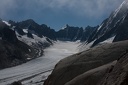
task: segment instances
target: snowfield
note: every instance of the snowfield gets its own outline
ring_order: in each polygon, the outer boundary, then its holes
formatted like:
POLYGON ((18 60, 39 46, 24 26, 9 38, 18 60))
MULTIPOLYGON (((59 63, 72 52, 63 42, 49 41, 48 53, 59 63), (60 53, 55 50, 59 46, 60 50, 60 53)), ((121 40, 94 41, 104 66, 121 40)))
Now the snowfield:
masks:
POLYGON ((44 50, 44 56, 40 57, 23 64, 18 66, 5 69, 1 70, 0 71, 0 85, 6 85, 11 83, 15 81, 19 81, 20 80, 23 84, 24 85, 38 85, 43 84, 43 82, 52 71, 52 70, 57 62, 62 59, 68 56, 78 52, 80 50, 76 48, 81 44, 78 42, 73 42, 65 41, 67 42, 57 41, 54 45, 44 50))

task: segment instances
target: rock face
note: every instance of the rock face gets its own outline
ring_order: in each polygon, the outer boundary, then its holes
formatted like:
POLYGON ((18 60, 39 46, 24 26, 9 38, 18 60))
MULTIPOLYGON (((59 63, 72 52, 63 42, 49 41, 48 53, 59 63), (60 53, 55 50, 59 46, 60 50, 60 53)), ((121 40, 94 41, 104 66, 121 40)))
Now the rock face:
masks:
POLYGON ((88 26, 84 29, 82 36, 81 41, 86 41, 91 37, 89 36, 93 37, 92 34, 93 32, 94 34, 94 32, 99 26, 94 27, 88 26))
POLYGON ((67 26, 62 29, 56 32, 57 36, 57 39, 62 40, 67 40, 74 41, 78 40, 82 41, 86 41, 93 31, 94 30, 99 26, 94 27, 88 26, 84 29, 81 27, 82 28, 76 27, 72 27, 74 26, 65 25, 67 26))
POLYGON ((114 62, 104 65, 94 69, 88 71, 76 77, 70 81, 65 84, 66 85, 97 85, 102 79, 106 74, 107 73, 109 73, 114 66, 116 62, 115 60, 114 62))
POLYGON ((128 85, 128 51, 126 50, 127 51, 123 53, 118 60, 116 64, 115 63, 115 62, 105 65, 102 66, 92 70, 86 72, 73 79, 65 84, 66 85, 128 85))
POLYGON ((1 38, 2 36, 2 40, 5 40, 12 43, 17 43, 18 41, 17 37, 16 36, 15 31, 14 31, 10 29, 8 28, 10 27, 5 27, 5 28, 1 30, 1 36, 2 34, 1 38))
MULTIPOLYGON (((75 79, 84 73, 85 73, 84 79, 85 77, 85 79, 89 78, 86 76, 89 75, 84 72, 86 72, 93 69, 106 64, 114 61, 118 59, 126 50, 127 48, 128 50, 128 41, 121 41, 123 42, 118 42, 110 44, 100 45, 90 49, 74 55, 68 57, 60 61, 55 67, 55 68, 52 73, 45 82, 44 85, 95 85, 93 82, 90 82, 92 80, 93 77, 89 77, 91 78, 91 80, 87 80, 88 82, 89 83, 82 83, 85 81, 81 81, 81 84, 80 82, 76 84, 70 84, 71 83, 73 83, 70 81, 75 81, 72 79, 75 79), (69 84, 67 83, 69 82, 69 84)), ((110 64, 110 67, 109 66, 105 68, 100 72, 103 74, 94 74, 94 76, 97 75, 99 75, 99 79, 102 79, 103 75, 105 75, 105 72, 108 67, 109 69, 111 66, 110 64)), ((96 78, 95 81, 97 81, 96 78)), ((99 82, 94 82, 97 83, 99 82)))
POLYGON ((111 72, 105 74, 107 75, 104 77, 103 78, 99 84, 97 85, 128 85, 128 53, 126 50, 126 54, 125 52, 118 61, 116 65, 114 67, 111 72))
POLYGON ((34 49, 33 49, 27 45, 19 41, 18 42, 14 44, 15 43, 10 43, 10 42, 3 40, 5 41, 1 40, 0 41, 0 48, 1 46, 0 51, 0 69, 6 68, 9 67, 18 65, 27 61, 28 61, 27 58, 31 58, 31 59, 35 57, 36 56, 35 53, 34 49), (30 49, 31 51, 32 52, 29 51, 30 49))
POLYGON ((4 23, 1 21, 0 24, 0 38, 1 36, 2 40, 5 40, 12 43, 16 43, 18 40, 14 31, 8 28, 10 27, 8 26, 4 23), (11 36, 10 37, 10 35, 11 35, 11 36))
POLYGON ((26 58, 31 58, 31 59, 35 57, 36 55, 36 54, 33 48, 30 47, 24 43, 18 40, 16 36, 15 31, 11 30, 5 23, 1 22, 0 23, 0 38, 1 36, 0 43, 0 69, 6 68, 9 67, 18 65, 27 61, 29 60, 26 58), (31 49, 31 53, 30 51, 31 49))
MULTIPOLYGON (((60 40, 68 40, 73 41, 76 37, 77 39, 77 33, 80 32, 78 33, 82 34, 83 30, 82 32, 83 29, 78 27, 72 27, 68 25, 66 25, 66 27, 62 29, 57 32, 57 38, 60 40)), ((78 37, 81 37, 82 35, 78 35, 78 37)))

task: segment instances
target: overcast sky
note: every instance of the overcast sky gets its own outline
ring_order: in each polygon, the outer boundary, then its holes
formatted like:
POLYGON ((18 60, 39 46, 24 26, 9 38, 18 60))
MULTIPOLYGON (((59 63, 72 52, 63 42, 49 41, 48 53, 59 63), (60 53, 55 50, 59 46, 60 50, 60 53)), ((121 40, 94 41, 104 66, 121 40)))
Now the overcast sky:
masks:
POLYGON ((68 24, 74 26, 85 27, 88 25, 94 26, 100 24, 103 20, 109 16, 111 12, 115 10, 121 3, 124 0, 0 0, 0 18, 2 18, 4 20, 9 20, 20 21, 28 19, 32 19, 36 21, 37 23, 42 24, 46 24, 52 28, 57 29, 59 29, 66 24, 68 24))

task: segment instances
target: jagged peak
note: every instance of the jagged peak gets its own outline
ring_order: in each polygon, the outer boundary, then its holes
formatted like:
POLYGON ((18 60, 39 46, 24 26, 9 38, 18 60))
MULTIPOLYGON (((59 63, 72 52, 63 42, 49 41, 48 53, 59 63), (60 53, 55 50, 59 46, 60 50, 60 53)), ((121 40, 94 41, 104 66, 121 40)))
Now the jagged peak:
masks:
POLYGON ((71 26, 68 24, 64 25, 60 30, 63 30, 69 28, 78 28, 83 29, 83 27, 71 26))
POLYGON ((67 24, 66 24, 66 28, 71 27, 67 24))
POLYGON ((45 24, 43 24, 40 26, 48 28, 49 27, 45 24))
POLYGON ((89 24, 86 28, 91 27, 89 24))
POLYGON ((21 23, 27 23, 29 25, 34 24, 38 24, 32 19, 28 19, 20 22, 21 23))
POLYGON ((32 19, 26 19, 28 20, 24 20, 30 22, 36 22, 32 19))
POLYGON ((68 24, 64 25, 61 29, 62 30, 68 27, 68 24))

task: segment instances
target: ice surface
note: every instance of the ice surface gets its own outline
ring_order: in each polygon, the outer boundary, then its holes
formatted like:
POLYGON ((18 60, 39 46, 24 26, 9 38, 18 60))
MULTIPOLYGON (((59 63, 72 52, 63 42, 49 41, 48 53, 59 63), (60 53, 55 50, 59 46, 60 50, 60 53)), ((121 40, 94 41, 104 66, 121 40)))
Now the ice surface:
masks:
POLYGON ((51 72, 55 65, 59 60, 64 58, 77 52, 78 52, 78 51, 77 47, 81 44, 77 42, 67 42, 69 41, 65 42, 57 41, 54 45, 44 50, 44 53, 45 55, 41 57, 35 59, 21 65, 14 67, 1 70, 0 71, 0 85, 6 85, 12 82, 19 80, 21 80, 24 85, 37 85, 44 82, 42 81, 47 78, 47 77, 51 72))

